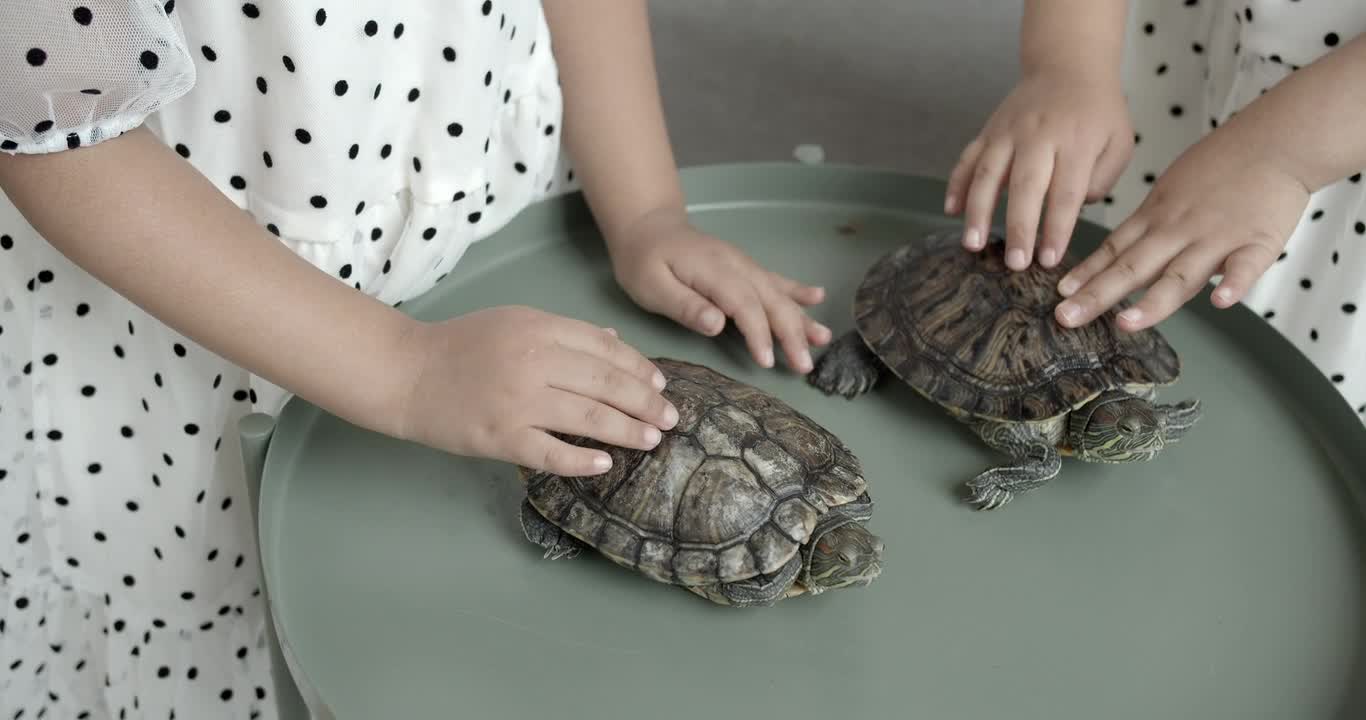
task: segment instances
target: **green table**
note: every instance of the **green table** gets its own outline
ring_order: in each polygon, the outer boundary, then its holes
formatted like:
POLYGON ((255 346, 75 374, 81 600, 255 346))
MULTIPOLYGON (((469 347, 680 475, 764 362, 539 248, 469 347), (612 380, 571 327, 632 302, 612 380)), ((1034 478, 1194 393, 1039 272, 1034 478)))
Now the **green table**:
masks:
MULTIPOLYGON (((338 718, 781 718, 1088 719, 1341 719, 1366 717, 1362 495, 1366 429, 1323 377, 1281 337, 1244 308, 1218 312, 1199 298, 1162 326, 1185 360, 1185 378, 1168 396, 1199 395, 1206 416, 1182 445, 1147 465, 1101 466, 1067 461, 1060 479, 994 513, 974 513, 959 500, 958 484, 997 458, 964 429, 903 387, 887 384, 856 403, 824 397, 784 370, 764 371, 751 364, 738 340, 704 340, 634 308, 615 286, 583 202, 575 195, 538 206, 474 249, 442 285, 403 309, 433 319, 501 303, 529 304, 615 327, 643 351, 697 360, 778 394, 837 433, 862 457, 879 510, 870 525, 888 541, 884 574, 871 588, 797 599, 760 611, 716 607, 684 591, 645 581, 595 556, 550 563, 521 536, 515 514, 521 493, 511 466, 452 457, 356 429, 295 398, 277 419, 249 417, 244 448, 253 468, 262 468, 259 511, 261 551, 273 610, 301 682, 338 718)), ((707 167, 684 171, 696 224, 738 244, 774 269, 827 286, 829 301, 814 312, 838 333, 848 328, 851 295, 865 265, 892 247, 947 220, 939 212, 944 186, 935 180, 864 169, 780 164, 707 167)), ((1094 248, 1104 230, 1083 223, 1075 246, 1094 248)))

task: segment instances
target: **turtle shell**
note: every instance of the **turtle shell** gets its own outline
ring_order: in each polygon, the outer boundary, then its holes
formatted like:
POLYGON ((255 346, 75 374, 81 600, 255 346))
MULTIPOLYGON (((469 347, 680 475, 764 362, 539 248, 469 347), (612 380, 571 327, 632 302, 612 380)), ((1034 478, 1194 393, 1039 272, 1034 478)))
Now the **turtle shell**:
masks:
POLYGON ((574 444, 606 450, 613 456, 613 467, 602 476, 569 478, 547 473, 530 474, 527 479, 527 500, 547 519, 617 563, 662 582, 684 585, 705 585, 743 580, 779 571, 810 538, 819 516, 832 507, 855 501, 866 489, 859 461, 833 434, 774 396, 705 367, 664 357, 653 361, 669 381, 663 394, 678 408, 680 420, 651 452, 622 448, 580 438, 563 438, 574 444))
POLYGON ((869 269, 855 297, 855 326, 868 347, 898 377, 940 405, 978 417, 1008 421, 1035 421, 1055 417, 1081 405, 1108 389, 1171 384, 1179 376, 1180 358, 1159 332, 1151 328, 1132 333, 1119 330, 1115 317, 1128 304, 1122 303, 1081 328, 1064 328, 1054 317, 1055 306, 1063 299, 1055 287, 1075 261, 1069 256, 1052 269, 1035 264, 1020 273, 1006 267, 1004 237, 992 232, 984 250, 973 254, 960 246, 961 230, 937 230, 886 255, 869 269))

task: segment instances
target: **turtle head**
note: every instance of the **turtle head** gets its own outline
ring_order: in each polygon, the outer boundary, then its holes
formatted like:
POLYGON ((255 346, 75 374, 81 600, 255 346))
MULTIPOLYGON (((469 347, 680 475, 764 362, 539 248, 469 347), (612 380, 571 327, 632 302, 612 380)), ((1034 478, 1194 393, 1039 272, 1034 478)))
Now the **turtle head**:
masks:
POLYGON ((810 550, 809 568, 805 583, 809 589, 815 592, 844 587, 868 585, 880 575, 884 542, 859 522, 850 522, 829 530, 816 539, 810 550))
POLYGON ((1167 434, 1164 427, 1164 414, 1145 399, 1121 391, 1110 391, 1100 395, 1072 413, 1069 422, 1069 442, 1076 456, 1087 461, 1106 463, 1120 463, 1149 460, 1165 447, 1167 434))

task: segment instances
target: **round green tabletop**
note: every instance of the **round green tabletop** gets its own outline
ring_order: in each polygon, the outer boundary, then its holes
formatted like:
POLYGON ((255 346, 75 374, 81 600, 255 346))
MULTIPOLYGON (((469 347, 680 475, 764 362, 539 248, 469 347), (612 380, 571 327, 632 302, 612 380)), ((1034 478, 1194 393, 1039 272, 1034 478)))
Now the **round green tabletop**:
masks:
MULTIPOLYGON (((838 434, 861 458, 878 508, 869 526, 886 540, 884 572, 871 587, 791 599, 764 609, 730 609, 630 573, 595 555, 550 562, 521 535, 516 514, 522 491, 509 465, 456 457, 362 431, 294 398, 280 415, 264 466, 259 513, 261 550, 272 606, 299 673, 336 718, 785 718, 900 718, 1041 720, 1199 718, 1338 720, 1366 717, 1362 494, 1366 463, 1366 427, 1307 360, 1245 307, 1218 312, 1200 297, 1160 327, 1184 358, 1184 376, 1163 399, 1199 396, 1206 415, 1181 445, 1145 464, 1106 466, 1067 460, 1058 479, 994 512, 975 512, 961 500, 960 483, 999 459, 964 428, 905 387, 887 382, 856 402, 823 396, 786 369, 759 369, 736 338, 703 339, 636 308, 614 284, 599 237, 578 195, 540 204, 471 250, 452 276, 403 309, 429 320, 505 303, 529 305, 616 328, 642 352, 697 361, 774 393, 838 434)), ((734 242, 770 268, 827 288, 828 300, 813 315, 839 333, 851 327, 851 295, 867 265, 888 250, 944 224, 941 181, 847 166, 764 165, 698 167, 683 172, 691 211, 698 227, 734 242)), ((1083 222, 1073 246, 1083 253, 1104 237, 1103 229, 1083 222)), ((449 422, 461 422, 466 408, 450 407, 449 422)))

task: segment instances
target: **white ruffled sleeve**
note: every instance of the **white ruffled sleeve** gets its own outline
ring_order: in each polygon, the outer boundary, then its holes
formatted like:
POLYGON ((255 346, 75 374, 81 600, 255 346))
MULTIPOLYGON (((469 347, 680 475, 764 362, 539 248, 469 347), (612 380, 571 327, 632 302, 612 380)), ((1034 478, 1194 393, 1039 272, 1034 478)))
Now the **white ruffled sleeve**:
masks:
POLYGON ((175 13, 174 0, 0 0, 0 150, 9 153, 39 154, 94 144, 139 126, 149 114, 189 92, 195 81, 194 63, 175 13))

